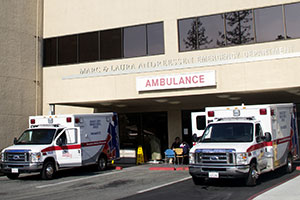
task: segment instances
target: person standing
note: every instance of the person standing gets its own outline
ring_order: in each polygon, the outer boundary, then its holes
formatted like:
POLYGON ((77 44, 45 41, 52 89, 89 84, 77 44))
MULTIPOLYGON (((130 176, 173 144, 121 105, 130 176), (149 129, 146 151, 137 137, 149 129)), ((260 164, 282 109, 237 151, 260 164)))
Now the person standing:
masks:
POLYGON ((180 143, 181 145, 180 138, 178 137, 176 137, 175 140, 172 145, 171 148, 172 149, 176 148, 180 148, 180 143))

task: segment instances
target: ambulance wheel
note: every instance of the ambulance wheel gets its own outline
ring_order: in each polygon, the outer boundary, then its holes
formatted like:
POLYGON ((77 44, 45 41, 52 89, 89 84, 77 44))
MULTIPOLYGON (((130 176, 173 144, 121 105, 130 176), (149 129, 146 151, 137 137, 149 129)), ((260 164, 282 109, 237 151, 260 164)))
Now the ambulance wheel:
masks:
POLYGON ((18 178, 19 176, 19 174, 17 173, 10 173, 5 175, 10 179, 14 180, 18 178))
POLYGON ((99 171, 103 171, 106 170, 107 166, 107 160, 105 156, 101 155, 100 156, 97 163, 97 168, 99 171))
POLYGON ((192 176, 193 181, 195 185, 202 185, 203 184, 205 179, 203 178, 198 177, 194 176, 192 176))
POLYGON ((41 172, 41 178, 44 180, 48 180, 53 179, 54 175, 56 172, 55 165, 53 161, 46 161, 44 164, 44 165, 41 172))
POLYGON ((291 155, 288 155, 286 167, 286 173, 289 173, 293 172, 293 159, 291 155))
POLYGON ((258 174, 256 167, 256 165, 254 162, 250 164, 250 168, 248 174, 246 178, 246 185, 249 186, 255 186, 257 182, 258 174))

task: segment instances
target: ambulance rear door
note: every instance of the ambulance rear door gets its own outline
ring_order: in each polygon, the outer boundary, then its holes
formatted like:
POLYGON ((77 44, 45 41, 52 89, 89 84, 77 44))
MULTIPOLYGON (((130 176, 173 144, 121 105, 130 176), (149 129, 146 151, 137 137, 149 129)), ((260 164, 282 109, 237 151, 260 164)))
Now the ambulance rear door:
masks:
POLYGON ((192 129, 192 135, 196 134, 198 136, 196 137, 201 137, 203 133, 206 126, 206 119, 205 112, 193 112, 191 113, 192 129))

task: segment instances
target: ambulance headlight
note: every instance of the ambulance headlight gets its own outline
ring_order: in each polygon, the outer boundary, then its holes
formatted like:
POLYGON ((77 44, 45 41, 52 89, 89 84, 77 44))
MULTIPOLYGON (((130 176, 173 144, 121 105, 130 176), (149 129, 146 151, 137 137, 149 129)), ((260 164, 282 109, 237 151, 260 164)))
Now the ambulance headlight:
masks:
POLYGON ((237 165, 244 165, 248 163, 247 160, 248 160, 247 153, 237 153, 236 156, 237 165))
POLYGON ((189 155, 189 164, 195 164, 195 153, 190 152, 189 155))
POLYGON ((30 156, 30 161, 33 162, 40 162, 41 158, 41 153, 39 152, 35 153, 31 153, 30 156))

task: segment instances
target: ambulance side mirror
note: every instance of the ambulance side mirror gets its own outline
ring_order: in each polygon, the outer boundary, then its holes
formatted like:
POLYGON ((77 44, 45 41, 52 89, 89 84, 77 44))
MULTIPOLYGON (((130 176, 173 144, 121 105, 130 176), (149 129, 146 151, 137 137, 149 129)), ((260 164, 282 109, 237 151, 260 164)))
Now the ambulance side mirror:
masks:
POLYGON ((268 132, 266 132, 265 135, 265 140, 266 142, 270 142, 272 139, 271 134, 268 132))
POLYGON ((63 145, 63 141, 61 137, 57 139, 56 144, 56 145, 61 146, 63 145))
POLYGON ((17 138, 15 136, 13 143, 13 144, 17 144, 17 138))
POLYGON ((193 142, 197 142, 198 138, 197 139, 197 134, 195 132, 192 136, 192 140, 193 142))

